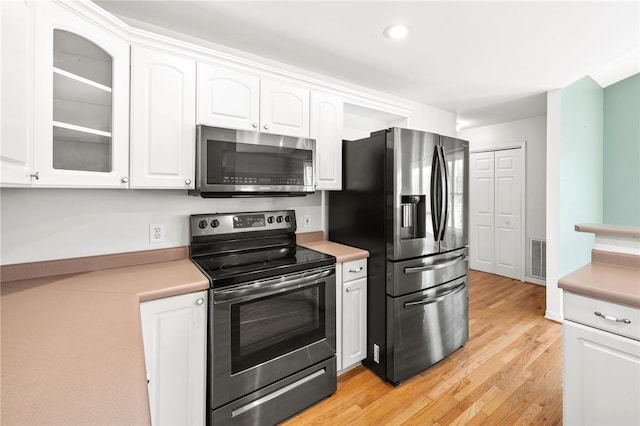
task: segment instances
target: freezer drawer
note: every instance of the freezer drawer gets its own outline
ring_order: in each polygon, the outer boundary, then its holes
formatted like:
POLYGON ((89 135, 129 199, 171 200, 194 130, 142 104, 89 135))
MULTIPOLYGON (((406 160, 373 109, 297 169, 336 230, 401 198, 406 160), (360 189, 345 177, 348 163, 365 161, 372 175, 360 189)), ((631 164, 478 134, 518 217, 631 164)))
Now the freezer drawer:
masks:
POLYGON ((387 261, 386 272, 386 294, 392 296, 400 296, 422 290, 437 286, 468 274, 468 250, 467 247, 439 255, 430 256, 398 262, 393 262, 387 261))
POLYGON ((396 298, 387 295, 387 379, 393 383, 397 383, 413 376, 444 358, 466 343, 468 339, 468 276, 460 278, 431 289, 396 298))

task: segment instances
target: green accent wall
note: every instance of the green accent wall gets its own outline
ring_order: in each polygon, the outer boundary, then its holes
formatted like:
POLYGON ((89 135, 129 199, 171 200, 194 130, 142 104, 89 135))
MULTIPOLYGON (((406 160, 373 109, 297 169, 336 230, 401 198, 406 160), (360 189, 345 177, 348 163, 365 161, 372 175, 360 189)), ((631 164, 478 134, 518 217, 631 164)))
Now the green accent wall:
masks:
POLYGON ((560 211, 559 225, 560 237, 560 277, 572 272, 590 262, 591 250, 594 246, 595 238, 593 234, 576 232, 574 226, 580 223, 602 223, 603 217, 603 89, 590 77, 585 77, 562 90, 561 97, 561 118, 560 179, 559 195, 560 211))
POLYGON ((604 88, 604 184, 603 193, 604 223, 611 224, 633 226, 640 226, 640 73, 604 88))

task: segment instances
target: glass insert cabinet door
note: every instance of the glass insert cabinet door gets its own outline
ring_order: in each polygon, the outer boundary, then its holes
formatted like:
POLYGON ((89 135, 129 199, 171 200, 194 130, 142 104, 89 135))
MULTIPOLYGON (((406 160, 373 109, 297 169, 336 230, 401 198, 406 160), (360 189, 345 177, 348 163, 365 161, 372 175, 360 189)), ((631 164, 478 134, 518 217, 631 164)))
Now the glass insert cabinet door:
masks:
POLYGON ((112 117, 112 58, 102 49, 85 38, 64 30, 54 29, 53 77, 53 150, 52 167, 57 170, 72 170, 96 172, 109 172, 113 171, 112 158, 112 117))
POLYGON ((129 47, 122 39, 91 22, 68 11, 61 5, 41 2, 36 4, 35 75, 35 113, 34 148, 35 184, 45 186, 103 187, 128 187, 128 114, 129 47))

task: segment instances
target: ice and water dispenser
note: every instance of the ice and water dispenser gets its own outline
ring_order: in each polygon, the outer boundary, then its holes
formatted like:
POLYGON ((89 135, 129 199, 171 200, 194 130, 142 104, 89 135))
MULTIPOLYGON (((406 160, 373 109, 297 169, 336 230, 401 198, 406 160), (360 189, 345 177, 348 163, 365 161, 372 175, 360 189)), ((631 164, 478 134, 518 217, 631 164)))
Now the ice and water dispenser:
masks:
POLYGON ((401 216, 400 239, 409 239, 424 238, 426 235, 426 195, 403 195, 401 198, 401 216))

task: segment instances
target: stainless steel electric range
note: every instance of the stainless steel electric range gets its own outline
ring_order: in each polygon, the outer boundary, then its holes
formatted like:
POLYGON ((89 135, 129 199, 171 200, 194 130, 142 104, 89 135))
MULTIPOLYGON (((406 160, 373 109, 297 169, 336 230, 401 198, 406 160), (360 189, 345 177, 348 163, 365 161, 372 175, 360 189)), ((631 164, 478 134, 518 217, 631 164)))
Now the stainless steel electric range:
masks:
POLYGON ((208 423, 217 425, 228 424, 276 424, 334 393, 336 389, 335 332, 335 258, 297 245, 295 210, 274 211, 191 215, 190 221, 190 257, 210 280, 208 347, 208 423))

